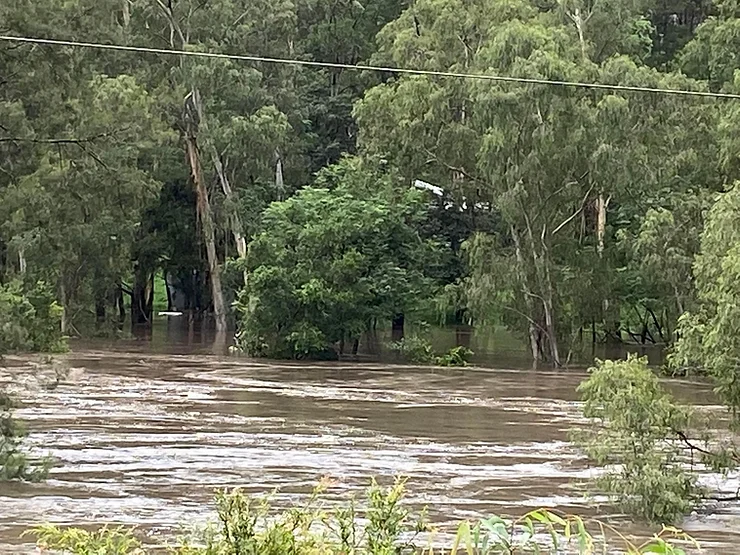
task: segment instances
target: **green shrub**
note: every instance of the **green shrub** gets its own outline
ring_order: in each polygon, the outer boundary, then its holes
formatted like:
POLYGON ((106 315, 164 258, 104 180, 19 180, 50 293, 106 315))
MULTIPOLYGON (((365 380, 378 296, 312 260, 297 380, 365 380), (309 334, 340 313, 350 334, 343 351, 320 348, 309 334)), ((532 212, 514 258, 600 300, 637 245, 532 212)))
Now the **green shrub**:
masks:
POLYGON ((435 358, 435 363, 440 366, 467 366, 471 357, 474 353, 469 349, 463 346, 457 346, 452 348, 442 355, 435 358))
POLYGON ((576 434, 576 438, 592 461, 599 465, 606 465, 606 472, 596 480, 597 488, 610 495, 616 503, 629 513, 655 522, 673 522, 688 512, 701 498, 702 492, 697 483, 697 475, 687 465, 684 440, 691 416, 689 409, 677 404, 671 395, 666 392, 647 364, 647 359, 631 356, 625 361, 598 361, 596 367, 590 369, 591 376, 578 387, 584 402, 583 415, 592 420, 594 424, 576 434))
MULTIPOLYGON (((0 286, 0 356, 13 351, 56 352, 66 350, 66 342, 61 333, 61 323, 62 309, 56 302, 49 288, 41 282, 30 288, 24 288, 21 282, 15 281, 0 286)), ((20 447, 26 434, 23 425, 12 416, 14 406, 8 394, 0 387, 0 480, 17 480, 40 481, 46 477, 50 464, 50 460, 45 460, 39 465, 32 464, 20 447)))
MULTIPOLYGON (((605 541, 607 533, 623 540, 620 551, 631 555, 685 555, 685 551, 679 546, 677 542, 688 544, 698 548, 698 544, 689 536, 676 528, 665 527, 651 538, 641 543, 632 542, 616 529, 600 521, 593 522, 600 530, 603 536, 596 538, 587 530, 587 523, 579 516, 566 514, 544 509, 536 509, 515 520, 505 520, 498 516, 493 516, 473 524, 468 521, 460 523, 450 555, 494 555, 510 555, 528 553, 570 553, 589 554, 609 552, 605 541), (543 536, 550 541, 543 540, 543 536)), ((446 555, 446 551, 430 549, 421 553, 431 555, 435 553, 446 555)))
POLYGON ((21 449, 22 441, 26 434, 25 430, 21 423, 12 417, 14 405, 9 396, 0 390, 0 481, 17 480, 40 481, 46 478, 50 465, 50 460, 44 460, 38 466, 30 463, 27 456, 21 449))
MULTIPOLYGON (((277 514, 272 511, 268 500, 248 497, 238 490, 220 492, 215 499, 219 522, 206 528, 206 532, 194 540, 182 540, 168 551, 172 555, 478 555, 533 553, 574 553, 589 554, 603 551, 607 533, 621 538, 621 551, 633 555, 649 554, 684 555, 679 543, 696 544, 690 537, 673 528, 666 528, 644 543, 634 544, 607 524, 598 521, 588 522, 579 517, 542 509, 532 511, 514 521, 495 516, 473 523, 465 521, 460 524, 452 544, 445 548, 439 548, 435 530, 426 525, 423 517, 413 518, 403 504, 405 481, 398 479, 391 487, 383 488, 373 482, 368 491, 367 506, 363 509, 351 501, 343 507, 329 511, 321 502, 321 494, 329 484, 323 481, 306 503, 277 514), (589 525, 603 534, 595 538, 588 530, 589 525), (426 532, 426 539, 420 540, 420 532, 426 532)), ((32 530, 40 548, 57 550, 74 555, 145 555, 141 542, 135 538, 133 529, 107 527, 91 532, 75 528, 62 529, 52 525, 43 525, 32 530)))
POLYGON ((180 545, 177 554, 282 555, 344 554, 348 553, 382 555, 396 554, 402 535, 422 530, 425 526, 422 521, 413 519, 408 511, 400 505, 404 492, 405 481, 398 479, 392 487, 382 488, 374 480, 367 493, 367 508, 362 512, 352 500, 348 507, 331 513, 320 502, 320 496, 328 485, 328 481, 320 484, 305 504, 276 515, 272 513, 268 499, 259 500, 245 496, 241 490, 219 492, 216 497, 219 526, 216 534, 208 534, 200 551, 191 545, 180 545), (364 516, 368 523, 363 528, 359 516, 364 516))
POLYGON ((140 542, 135 536, 132 528, 106 526, 93 532, 78 528, 63 528, 50 524, 44 524, 35 528, 31 532, 37 539, 37 546, 41 549, 77 555, 145 555, 140 542))
POLYGON ((410 335, 396 342, 390 344, 390 349, 398 353, 407 361, 413 364, 426 365, 449 366, 466 366, 474 352, 463 346, 456 346, 441 355, 436 355, 430 342, 416 335, 410 335))
POLYGON ((434 363, 435 359, 435 355, 430 342, 416 335, 411 335, 405 337, 398 341, 390 344, 390 349, 398 353, 407 361, 413 364, 421 364, 425 365, 434 363))
POLYGON ((66 350, 66 342, 61 333, 62 308, 56 301, 49 287, 41 281, 31 288, 25 288, 21 282, 13 281, 5 285, 0 285, 0 354, 15 351, 50 352, 61 352, 66 350))

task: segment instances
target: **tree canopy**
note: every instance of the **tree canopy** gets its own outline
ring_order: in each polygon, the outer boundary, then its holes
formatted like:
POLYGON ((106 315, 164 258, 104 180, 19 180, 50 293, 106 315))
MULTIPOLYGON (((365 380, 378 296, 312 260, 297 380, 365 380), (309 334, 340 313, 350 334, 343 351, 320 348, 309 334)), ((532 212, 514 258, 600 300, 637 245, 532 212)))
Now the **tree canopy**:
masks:
POLYGON ((680 315, 703 304, 694 271, 708 208, 737 180, 740 167, 740 102, 728 99, 356 70, 335 65, 363 63, 447 72, 694 91, 740 92, 737 52, 738 6, 733 0, 599 0, 419 0, 410 4, 390 0, 273 2, 233 0, 74 0, 59 6, 49 0, 18 0, 0 5, 2 34, 172 49, 253 55, 327 63, 322 67, 4 42, 0 43, 0 282, 47 283, 62 308, 62 333, 79 336, 114 328, 127 318, 134 325, 152 325, 155 276, 164 276, 171 308, 204 312, 223 330, 234 316, 261 332, 284 328, 289 313, 270 304, 267 277, 279 267, 292 293, 312 282, 342 296, 342 307, 312 308, 332 325, 309 319, 326 344, 352 339, 372 321, 385 321, 426 305, 425 320, 506 326, 527 344, 534 360, 563 365, 585 342, 673 343, 680 315), (360 257, 351 279, 344 266, 352 256, 360 257), (303 245, 289 260, 281 245, 303 245), (244 310, 261 299, 261 311, 244 310), (334 245, 335 234, 352 240, 334 245))
POLYGON ((249 277, 237 307, 243 316, 240 338, 249 353, 284 356, 313 356, 334 352, 332 345, 357 340, 380 321, 390 321, 396 314, 417 311, 435 292, 435 283, 431 276, 439 246, 420 235, 418 229, 426 216, 422 192, 400 186, 392 174, 380 174, 361 167, 356 160, 347 159, 319 173, 316 185, 305 188, 289 199, 274 203, 263 214, 262 227, 250 244, 246 265, 249 277))

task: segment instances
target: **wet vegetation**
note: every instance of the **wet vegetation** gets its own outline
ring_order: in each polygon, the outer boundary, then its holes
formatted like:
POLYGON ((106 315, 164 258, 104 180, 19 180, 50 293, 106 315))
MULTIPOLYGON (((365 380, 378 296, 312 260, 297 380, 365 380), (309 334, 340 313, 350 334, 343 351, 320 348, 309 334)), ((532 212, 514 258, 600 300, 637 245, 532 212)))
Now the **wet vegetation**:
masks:
MULTIPOLYGON (((66 338, 62 336, 60 327, 61 315, 61 308, 57 303, 51 290, 43 283, 39 283, 25 292, 21 282, 13 281, 4 286, 0 284, 0 365, 7 353, 29 351, 60 352, 67 349, 66 338)), ((14 417, 15 402, 7 391, 6 383, 0 381, 0 481, 15 480, 40 481, 46 478, 52 461, 48 460, 32 462, 23 449, 23 439, 26 435, 26 429, 22 422, 14 417)))
MULTIPOLYGON (((530 512, 514 521, 493 516, 475 523, 463 521, 453 539, 447 541, 440 538, 422 516, 413 516, 403 507, 404 482, 398 479, 392 487, 382 488, 374 482, 368 491, 365 505, 361 507, 353 501, 339 508, 326 506, 320 499, 328 484, 324 483, 315 490, 306 503, 281 513, 272 510, 268 499, 249 498, 239 490, 219 492, 216 497, 218 521, 212 523, 197 538, 181 540, 179 544, 168 548, 172 555, 452 555, 511 555, 527 553, 570 553, 589 554, 601 552, 611 535, 615 547, 630 555, 650 554, 683 555, 685 546, 696 546, 690 537, 673 528, 666 528, 647 541, 635 544, 623 537, 614 529, 597 521, 587 523, 579 517, 541 509, 530 512), (598 530, 598 536, 593 536, 589 529, 598 530)), ((107 527, 91 532, 81 529, 43 525, 31 531, 40 549, 76 555, 143 555, 149 553, 132 529, 107 527)))
POLYGON ((12 281, 5 285, 0 285, 0 357, 10 352, 64 352, 67 348, 66 338, 62 335, 60 326, 62 309, 55 299, 52 289, 41 281, 27 290, 20 281, 12 281))
POLYGON ((690 511, 702 498, 702 491, 697 482, 698 474, 689 464, 686 451, 691 413, 689 408, 678 404, 672 396, 665 391, 655 374, 648 368, 646 360, 631 357, 625 362, 603 361, 594 368, 589 379, 583 382, 579 388, 584 400, 583 415, 594 420, 596 425, 582 430, 575 435, 589 457, 597 464, 611 468, 596 480, 599 490, 607 492, 628 512, 656 522, 675 522, 690 511))
POLYGON ((25 426, 13 416, 14 402, 6 393, 0 390, 0 482, 12 480, 24 480, 34 482, 45 480, 51 465, 51 460, 47 459, 40 462, 36 461, 31 461, 22 448, 22 442, 26 434, 25 426))
POLYGON ((395 351, 406 361, 414 364, 448 366, 467 366, 471 358, 474 354, 471 350, 463 346, 453 347, 446 352, 440 355, 435 354, 434 348, 429 341, 417 335, 409 335, 390 345, 391 350, 395 351))

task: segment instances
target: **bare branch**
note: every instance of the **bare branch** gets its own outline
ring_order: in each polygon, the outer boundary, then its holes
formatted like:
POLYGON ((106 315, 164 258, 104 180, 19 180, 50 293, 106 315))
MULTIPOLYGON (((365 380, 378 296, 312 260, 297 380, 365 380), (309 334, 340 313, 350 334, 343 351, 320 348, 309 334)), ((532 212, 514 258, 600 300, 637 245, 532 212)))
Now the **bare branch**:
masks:
POLYGON ((574 219, 582 212, 585 207, 587 200, 594 188, 594 184, 592 184, 584 197, 580 206, 576 211, 559 225, 552 231, 551 235, 555 234, 569 223, 574 219))
POLYGON ((530 317, 524 313, 512 307, 508 306, 504 306, 503 308, 512 312, 524 318, 532 325, 539 329, 543 333, 547 335, 547 331, 539 324, 530 317))
POLYGON ((425 147, 424 149, 431 158, 432 159, 427 161, 433 161, 454 172, 458 172, 469 180, 480 183, 486 183, 485 181, 467 172, 464 168, 451 165, 443 161, 432 151, 425 147))
POLYGON ((102 160, 98 154, 88 147, 83 143, 77 143, 76 145, 86 154, 92 158, 100 165, 107 170, 111 171, 110 167, 102 160))
POLYGON ((167 6, 160 0, 155 0, 170 25, 171 35, 170 43, 174 48, 174 41, 171 36, 176 32, 181 42, 181 47, 185 48, 187 42, 181 30, 179 23, 175 18, 172 7, 171 2, 167 6))
MULTIPOLYGON (((709 457, 718 457, 718 454, 696 445, 692 441, 683 431, 675 429, 671 429, 674 433, 687 447, 709 457)), ((734 451, 728 454, 732 460, 736 462, 740 462, 740 455, 734 451)))

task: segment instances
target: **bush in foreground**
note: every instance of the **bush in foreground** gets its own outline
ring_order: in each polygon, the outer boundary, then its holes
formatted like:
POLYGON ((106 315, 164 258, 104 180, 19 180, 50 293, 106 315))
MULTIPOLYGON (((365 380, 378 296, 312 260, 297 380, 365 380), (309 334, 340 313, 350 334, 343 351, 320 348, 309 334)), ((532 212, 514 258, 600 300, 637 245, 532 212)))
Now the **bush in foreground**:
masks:
POLYGON ((665 389, 648 365, 647 359, 631 356, 625 361, 598 361, 591 374, 578 388, 584 400, 583 413, 593 424, 578 432, 575 437, 591 461, 603 467, 604 471, 596 480, 596 490, 609 494, 613 501, 629 513, 653 522, 668 523, 677 521, 708 495, 698 484, 698 463, 718 472, 727 472, 737 466, 738 458, 733 445, 724 443, 703 418, 689 407, 679 403, 665 389))
MULTIPOLYGON (((168 551, 173 555, 395 555, 401 554, 444 555, 476 555, 530 553, 589 553, 601 552, 606 540, 603 534, 611 530, 620 540, 619 550, 631 554, 656 554, 679 555, 685 553, 678 543, 697 544, 677 529, 665 528, 651 539, 641 544, 632 543, 603 523, 588 523, 578 516, 560 514, 544 509, 533 511, 514 521, 494 516, 476 523, 465 521, 461 523, 454 538, 446 545, 422 516, 414 516, 403 506, 404 480, 397 480, 393 486, 382 489, 374 481, 368 491, 365 508, 352 503, 336 509, 325 508, 320 497, 329 483, 323 482, 305 504, 280 513, 273 512, 267 500, 248 497, 238 490, 217 493, 216 502, 218 518, 199 538, 182 541, 168 551), (589 525, 601 531, 601 537, 595 537, 586 529, 589 525)), ((144 555, 148 554, 132 529, 107 527, 91 532, 75 528, 64 529, 47 524, 33 530, 39 549, 78 555, 144 555)))

